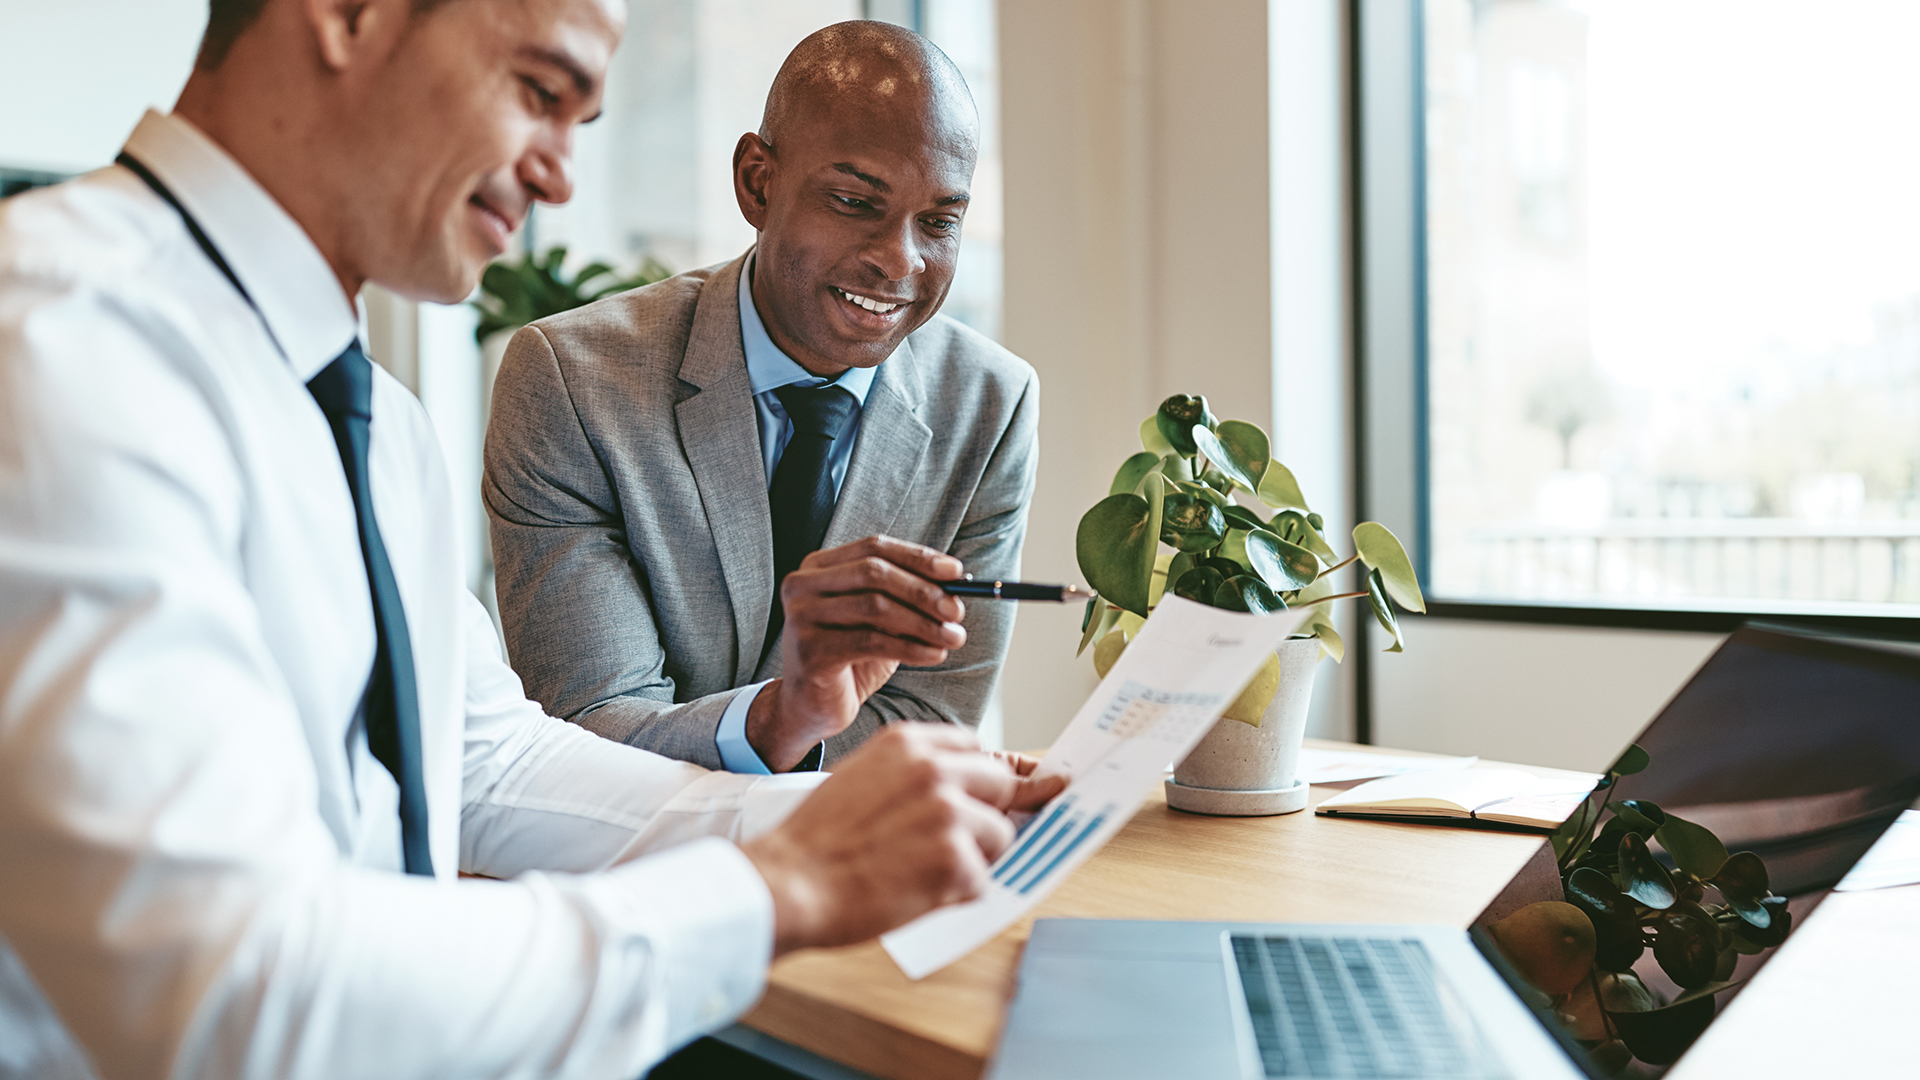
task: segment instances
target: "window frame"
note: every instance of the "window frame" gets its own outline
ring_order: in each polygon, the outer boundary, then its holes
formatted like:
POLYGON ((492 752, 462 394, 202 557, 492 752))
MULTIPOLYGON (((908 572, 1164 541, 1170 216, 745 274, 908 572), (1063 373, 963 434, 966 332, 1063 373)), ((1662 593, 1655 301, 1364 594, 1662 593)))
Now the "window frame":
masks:
MULTIPOLYGON (((1426 205, 1424 0, 1356 0, 1349 44, 1353 257, 1355 501, 1359 519, 1378 520, 1406 539, 1423 585, 1431 583, 1426 205)), ((1754 619, 1868 636, 1920 641, 1920 618, 1871 610, 1853 614, 1807 609, 1822 606, 1762 601, 1701 604, 1570 603, 1436 598, 1429 592, 1428 615, 1439 618, 1529 624, 1668 631, 1729 632, 1754 619)), ((1362 626, 1356 654, 1366 664, 1366 628, 1362 626)), ((1364 742, 1366 677, 1363 666, 1361 723, 1364 742)))

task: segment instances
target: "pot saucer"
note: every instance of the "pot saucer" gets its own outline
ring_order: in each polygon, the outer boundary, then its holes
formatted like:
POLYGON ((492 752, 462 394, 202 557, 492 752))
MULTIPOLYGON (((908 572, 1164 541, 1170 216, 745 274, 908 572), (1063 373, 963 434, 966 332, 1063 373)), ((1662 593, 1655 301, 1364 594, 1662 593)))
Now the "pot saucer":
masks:
POLYGON ((1219 816, 1271 816, 1297 812, 1306 808, 1310 787, 1302 780, 1287 788, 1260 790, 1226 790, 1185 786, 1168 777, 1164 782, 1167 802, 1173 808, 1189 812, 1219 816))

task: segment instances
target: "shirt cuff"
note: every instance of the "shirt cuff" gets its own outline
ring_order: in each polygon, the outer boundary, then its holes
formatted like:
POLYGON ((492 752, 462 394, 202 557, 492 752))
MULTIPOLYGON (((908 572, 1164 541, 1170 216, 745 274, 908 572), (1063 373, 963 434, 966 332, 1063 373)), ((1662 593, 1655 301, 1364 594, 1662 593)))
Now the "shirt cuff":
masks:
POLYGON ((724 769, 731 773, 754 775, 767 775, 772 773, 748 741, 746 734, 746 722, 749 710, 758 694, 772 679, 742 688, 733 696, 723 713, 716 734, 716 747, 724 769))
MULTIPOLYGON (((732 698, 723 712, 716 734, 716 746, 724 771, 747 775, 771 775, 771 771, 748 741, 745 730, 748 711, 759 693, 772 679, 740 689, 732 698)), ((812 772, 820 770, 824 755, 824 742, 815 745, 791 772, 812 772)))
POLYGON ((698 1035, 726 1025, 750 1008, 761 995, 773 947, 773 899, 755 867, 731 842, 709 837, 643 858, 588 879, 619 921, 638 933, 637 943, 652 963, 651 977, 666 1030, 664 1048, 674 1048, 698 1035))

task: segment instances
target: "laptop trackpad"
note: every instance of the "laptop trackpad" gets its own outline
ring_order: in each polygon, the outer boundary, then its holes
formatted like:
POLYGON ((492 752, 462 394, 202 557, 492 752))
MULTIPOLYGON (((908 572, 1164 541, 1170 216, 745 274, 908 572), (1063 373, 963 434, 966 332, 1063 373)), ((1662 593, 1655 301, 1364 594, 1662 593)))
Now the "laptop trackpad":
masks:
POLYGON ((1142 1077, 1241 1078, 1242 1068, 1231 1018, 1232 1006, 1222 962, 1216 958, 1070 953, 1062 955, 1028 955, 1022 967, 1021 980, 990 1076, 997 1080, 1081 1077, 1142 1077))

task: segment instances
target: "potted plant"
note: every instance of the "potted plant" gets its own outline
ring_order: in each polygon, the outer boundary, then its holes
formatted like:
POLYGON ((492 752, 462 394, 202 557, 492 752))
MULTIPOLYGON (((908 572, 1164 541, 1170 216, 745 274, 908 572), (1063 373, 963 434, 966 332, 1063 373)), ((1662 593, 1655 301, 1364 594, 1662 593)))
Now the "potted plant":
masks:
POLYGON ((1342 559, 1325 539, 1323 518, 1309 508, 1291 471, 1271 457, 1266 431, 1248 421, 1215 419, 1204 396, 1174 395, 1139 426, 1142 450, 1123 461, 1105 497, 1082 516, 1075 549, 1082 574, 1098 596, 1087 605, 1079 651, 1092 647, 1096 670, 1103 677, 1165 593, 1228 610, 1266 614, 1304 606, 1313 609, 1302 629, 1279 648, 1167 783, 1168 802, 1179 809, 1234 816, 1288 813, 1305 807, 1307 787, 1295 778, 1316 664, 1324 654, 1339 662, 1345 651, 1330 614, 1333 601, 1365 597, 1378 623, 1393 637, 1389 651, 1402 651, 1402 635, 1393 605, 1423 613, 1425 603, 1410 560, 1395 534, 1376 522, 1363 522, 1353 530, 1354 554, 1342 559), (1365 590, 1335 593, 1334 574, 1358 560, 1367 568, 1365 590))
POLYGON ((1528 904, 1488 928, 1500 950, 1567 1028, 1605 1069, 1618 1072, 1635 1060, 1658 1067, 1676 1061, 1715 1017, 1716 996, 1740 984, 1736 969, 1742 956, 1756 956, 1785 942, 1793 920, 1785 898, 1771 893, 1767 867, 1751 850, 1731 854, 1711 831, 1644 800, 1621 799, 1622 780, 1647 768, 1650 755, 1636 744, 1628 749, 1552 839, 1565 900, 1528 904), (1670 994, 1647 982, 1658 969, 1678 991, 1670 994), (1666 854, 1670 867, 1654 853, 1653 844, 1666 854))
POLYGON ((647 257, 633 277, 622 277, 606 262, 592 262, 568 279, 563 268, 569 249, 558 244, 537 255, 529 251, 516 261, 498 261, 486 267, 477 296, 470 303, 480 314, 474 335, 482 350, 482 417, 490 415, 492 385, 511 334, 526 324, 628 290, 660 281, 672 276, 672 271, 655 259, 647 257))

